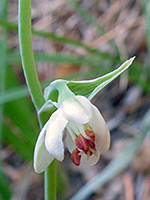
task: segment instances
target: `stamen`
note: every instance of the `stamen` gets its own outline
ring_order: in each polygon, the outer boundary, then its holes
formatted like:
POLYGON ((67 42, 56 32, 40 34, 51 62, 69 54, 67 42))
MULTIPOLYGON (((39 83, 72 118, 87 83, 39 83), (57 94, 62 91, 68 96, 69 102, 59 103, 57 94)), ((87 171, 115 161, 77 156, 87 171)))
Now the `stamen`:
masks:
POLYGON ((90 152, 91 152, 96 156, 98 156, 96 150, 94 150, 94 149, 89 147, 90 152))
POLYGON ((89 141, 88 139, 88 143, 91 148, 95 149, 95 133, 94 132, 89 130, 85 130, 86 135, 91 138, 90 139, 89 141))
POLYGON ((95 140, 95 133, 94 132, 89 130, 85 130, 86 135, 91 138, 94 138, 95 140))
POLYGON ((80 152, 77 148, 73 150, 71 156, 72 162, 77 166, 81 165, 80 164, 81 156, 80 152))
POLYGON ((89 148, 88 140, 85 138, 84 138, 80 133, 76 139, 75 138, 75 143, 78 148, 82 150, 86 153, 88 152, 89 148))
POLYGON ((88 151, 87 154, 87 161, 89 159, 90 155, 90 151, 88 151))
POLYGON ((89 130, 85 130, 86 135, 90 138, 88 139, 87 139, 81 134, 80 134, 76 137, 75 142, 76 146, 81 150, 83 151, 79 151, 77 148, 72 152, 72 156, 71 157, 74 164, 78 166, 80 164, 80 160, 83 152, 87 155, 87 160, 88 160, 90 156, 94 154, 96 157, 97 155, 97 153, 95 147, 95 134, 94 132, 89 130))
POLYGON ((88 140, 88 143, 91 148, 95 149, 95 144, 92 140, 88 140))

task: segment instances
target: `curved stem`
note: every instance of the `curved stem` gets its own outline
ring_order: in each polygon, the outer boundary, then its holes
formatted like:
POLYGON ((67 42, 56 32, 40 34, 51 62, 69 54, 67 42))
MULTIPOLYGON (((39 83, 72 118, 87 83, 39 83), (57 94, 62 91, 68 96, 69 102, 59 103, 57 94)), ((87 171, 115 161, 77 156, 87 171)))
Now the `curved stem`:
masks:
POLYGON ((24 73, 28 87, 33 102, 37 110, 38 111, 42 106, 45 102, 44 98, 40 85, 37 74, 35 65, 32 47, 31 27, 31 0, 19 0, 19 33, 20 49, 22 64, 24 72, 24 73))
MULTIPOLYGON (((45 102, 45 100, 41 89, 36 70, 33 53, 32 47, 31 26, 31 0, 19 0, 19 31, 20 51, 21 55, 22 65, 24 72, 25 77, 30 94, 32 98, 32 100, 36 108, 37 112, 38 112, 45 102)), ((55 162, 57 161, 54 161, 45 172, 45 199, 48 200, 54 200, 56 196, 56 169, 55 162)), ((43 127, 44 124, 44 119, 41 119, 40 122, 43 127)))
POLYGON ((56 200, 56 174, 57 176, 56 167, 56 160, 54 160, 51 164, 46 170, 44 175, 44 179, 45 193, 45 198, 43 199, 48 200, 56 200))

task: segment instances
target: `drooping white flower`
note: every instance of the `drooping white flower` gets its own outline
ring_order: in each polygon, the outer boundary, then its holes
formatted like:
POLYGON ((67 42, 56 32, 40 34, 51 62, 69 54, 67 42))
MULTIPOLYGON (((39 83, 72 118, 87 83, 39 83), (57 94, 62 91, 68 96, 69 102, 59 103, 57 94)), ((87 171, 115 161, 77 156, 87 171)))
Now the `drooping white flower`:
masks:
POLYGON ((61 162, 64 158, 64 142, 66 142, 67 147, 71 154, 71 159, 75 165, 85 164, 92 165, 96 163, 100 159, 100 154, 108 150, 110 145, 110 134, 106 124, 102 116, 98 110, 86 97, 80 96, 75 96, 75 98, 70 97, 62 102, 58 109, 53 113, 43 128, 40 133, 35 147, 34 158, 34 168, 37 173, 42 173, 55 158, 61 162), (66 129, 67 135, 64 134, 66 129))

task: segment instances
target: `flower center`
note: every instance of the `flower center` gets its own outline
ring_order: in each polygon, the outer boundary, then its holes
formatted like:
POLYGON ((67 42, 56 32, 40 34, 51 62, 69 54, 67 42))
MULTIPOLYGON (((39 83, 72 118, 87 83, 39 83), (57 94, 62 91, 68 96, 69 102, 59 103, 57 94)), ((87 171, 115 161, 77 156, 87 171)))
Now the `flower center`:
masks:
POLYGON ((94 132, 89 130, 85 130, 86 135, 90 138, 88 139, 87 139, 81 134, 78 135, 75 140, 75 145, 76 143, 77 148, 72 151, 71 158, 73 163, 77 166, 81 165, 80 164, 81 156, 83 151, 87 156, 87 160, 88 160, 90 156, 94 153, 96 156, 97 154, 96 155, 95 142, 95 134, 94 132))

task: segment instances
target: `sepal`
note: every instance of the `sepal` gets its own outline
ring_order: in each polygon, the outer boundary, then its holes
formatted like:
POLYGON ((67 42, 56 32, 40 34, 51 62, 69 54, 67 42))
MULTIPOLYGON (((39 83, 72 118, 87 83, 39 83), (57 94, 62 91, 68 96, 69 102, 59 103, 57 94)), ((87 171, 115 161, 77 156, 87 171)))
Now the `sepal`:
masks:
POLYGON ((53 112, 55 112, 58 106, 56 102, 53 102, 50 100, 46 101, 45 103, 38 112, 38 116, 41 121, 42 118, 42 121, 45 121, 46 124, 46 120, 47 122, 50 116, 51 116, 53 112))

